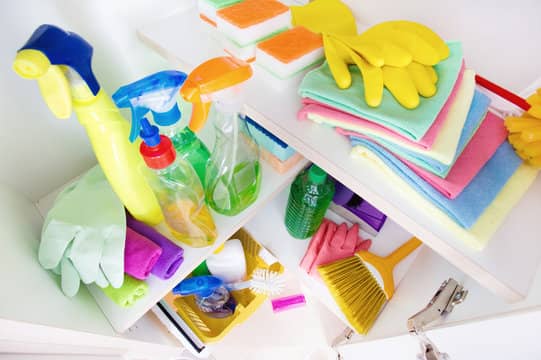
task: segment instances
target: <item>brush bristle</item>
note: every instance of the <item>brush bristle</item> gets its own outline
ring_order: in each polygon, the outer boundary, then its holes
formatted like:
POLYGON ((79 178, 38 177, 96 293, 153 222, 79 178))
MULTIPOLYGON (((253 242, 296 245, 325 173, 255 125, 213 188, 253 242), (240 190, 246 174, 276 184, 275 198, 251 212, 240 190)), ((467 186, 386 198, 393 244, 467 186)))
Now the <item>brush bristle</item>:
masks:
POLYGON ((355 256, 317 267, 321 277, 329 289, 333 297, 343 313, 358 333, 366 335, 373 325, 378 315, 386 302, 386 298, 385 293, 371 273, 365 266, 360 258, 355 256))
POLYGON ((283 276, 277 272, 268 270, 269 269, 258 268, 253 271, 251 281, 250 289, 254 292, 260 294, 265 294, 271 296, 277 295, 282 292, 285 286, 285 281, 283 276))

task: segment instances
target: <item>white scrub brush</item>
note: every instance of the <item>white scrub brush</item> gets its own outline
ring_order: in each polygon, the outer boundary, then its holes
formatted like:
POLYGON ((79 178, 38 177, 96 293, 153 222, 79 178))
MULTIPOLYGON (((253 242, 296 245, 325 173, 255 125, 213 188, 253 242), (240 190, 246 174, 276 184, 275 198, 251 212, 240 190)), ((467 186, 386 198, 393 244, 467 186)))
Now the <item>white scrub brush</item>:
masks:
POLYGON ((285 287, 285 280, 283 276, 277 272, 261 268, 257 268, 252 273, 251 279, 245 281, 226 284, 227 289, 231 291, 240 290, 248 288, 256 294, 264 294, 270 296, 274 296, 280 294, 285 287))

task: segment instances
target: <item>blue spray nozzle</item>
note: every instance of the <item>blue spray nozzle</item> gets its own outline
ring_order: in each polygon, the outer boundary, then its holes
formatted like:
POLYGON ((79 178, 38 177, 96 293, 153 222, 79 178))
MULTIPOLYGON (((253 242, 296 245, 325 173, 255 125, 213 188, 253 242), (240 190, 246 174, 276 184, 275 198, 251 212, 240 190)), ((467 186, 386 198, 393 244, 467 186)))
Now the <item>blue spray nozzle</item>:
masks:
POLYGON ((93 51, 92 46, 80 36, 72 32, 65 31, 57 26, 45 24, 37 28, 22 48, 18 51, 27 50, 34 50, 42 52, 48 59, 52 65, 66 65, 76 71, 85 82, 95 96, 99 92, 100 86, 91 69, 91 62, 93 51))
POLYGON ((158 127, 151 125, 147 118, 143 117, 141 120, 141 129, 139 135, 147 145, 152 147, 156 146, 160 144, 160 136, 158 127))
POLYGON ((202 276, 197 276, 185 279, 172 289, 173 294, 178 295, 184 296, 189 295, 197 295, 203 297, 207 297, 211 295, 219 287, 224 286, 224 282, 220 279, 214 276, 208 275, 202 276))
POLYGON ((138 135, 141 127, 141 120, 150 110, 153 113, 154 119, 157 124, 162 126, 174 124, 180 119, 180 111, 176 102, 176 96, 180 88, 188 76, 180 71, 169 70, 159 72, 146 77, 130 84, 121 87, 114 93, 112 97, 118 107, 123 108, 130 107, 132 112, 132 125, 130 135, 130 141, 134 142, 138 135))

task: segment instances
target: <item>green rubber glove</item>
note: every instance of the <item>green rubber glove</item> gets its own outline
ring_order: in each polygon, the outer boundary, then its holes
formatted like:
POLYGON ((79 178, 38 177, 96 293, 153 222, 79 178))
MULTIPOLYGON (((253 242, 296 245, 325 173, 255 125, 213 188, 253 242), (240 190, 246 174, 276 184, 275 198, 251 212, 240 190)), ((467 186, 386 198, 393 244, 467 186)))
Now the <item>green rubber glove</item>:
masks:
POLYGON ((117 288, 122 287, 124 268, 124 248, 126 229, 125 211, 122 204, 108 183, 100 167, 96 166, 90 170, 80 179, 66 188, 56 199, 52 209, 48 213, 44 223, 38 257, 43 268, 52 270, 61 276, 61 284, 63 292, 68 296, 74 296, 79 288, 80 281, 86 284, 95 283, 101 287, 111 286, 117 288))

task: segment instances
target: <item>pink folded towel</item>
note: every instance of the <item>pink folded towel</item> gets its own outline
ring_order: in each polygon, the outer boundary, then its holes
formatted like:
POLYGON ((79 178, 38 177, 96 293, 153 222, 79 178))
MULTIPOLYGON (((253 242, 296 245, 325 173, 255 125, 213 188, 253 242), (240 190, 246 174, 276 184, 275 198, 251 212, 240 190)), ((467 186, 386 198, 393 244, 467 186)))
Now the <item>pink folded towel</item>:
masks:
MULTIPOLYGON (((505 140, 507 136, 507 132, 501 119, 489 111, 477 131, 456 161, 446 178, 441 178, 434 174, 424 169, 393 153, 397 158, 405 164, 418 175, 429 183, 437 190, 446 197, 450 199, 456 198, 471 181, 494 154, 498 148, 505 140)), ((361 134, 340 129, 336 130, 343 135, 362 137, 371 141, 373 140, 361 134)))
POLYGON ((124 269, 125 273, 137 279, 142 280, 146 279, 162 253, 162 249, 144 236, 127 227, 126 232, 126 237, 124 257, 124 269))
POLYGON ((386 135, 396 139, 397 143, 406 143, 421 149, 430 149, 434 142, 442 126, 446 119, 457 93, 460 88, 465 68, 463 64, 456 82, 449 97, 432 125, 422 138, 416 142, 396 132, 369 120, 346 113, 309 98, 303 98, 302 101, 304 105, 298 114, 298 119, 303 120, 307 119, 307 114, 312 113, 317 114, 323 118, 332 119, 338 123, 342 123, 344 129, 363 132, 363 128, 382 135, 386 135))

